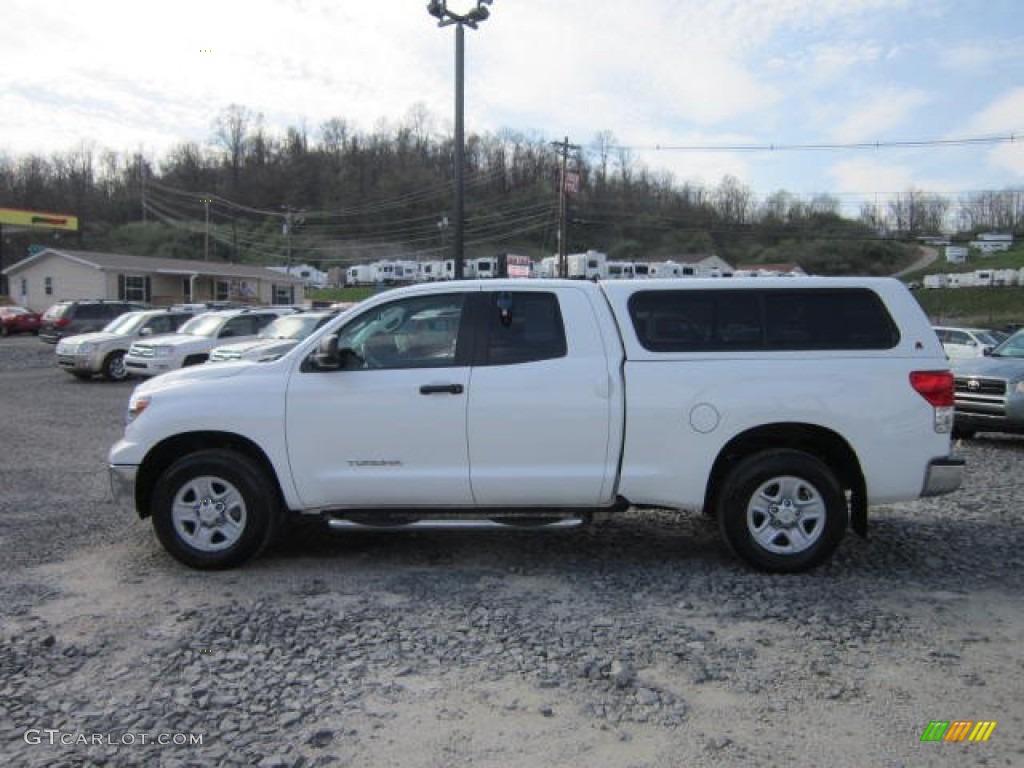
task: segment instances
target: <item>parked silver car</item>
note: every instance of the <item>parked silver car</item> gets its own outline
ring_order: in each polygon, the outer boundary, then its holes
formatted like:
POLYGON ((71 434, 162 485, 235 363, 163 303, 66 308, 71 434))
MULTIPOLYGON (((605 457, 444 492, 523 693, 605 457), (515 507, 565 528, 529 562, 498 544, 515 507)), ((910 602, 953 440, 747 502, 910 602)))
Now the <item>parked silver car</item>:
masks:
POLYGON ((969 438, 979 431, 989 431, 1024 434, 1024 329, 1012 335, 983 357, 954 363, 955 393, 954 431, 958 437, 969 438))
POLYGON ((338 313, 334 311, 306 311, 278 318, 261 330, 256 339, 219 346, 211 351, 208 362, 226 361, 243 359, 247 360, 264 361, 276 359, 284 354, 338 313))
POLYGON ((174 332, 188 320, 195 316, 192 311, 169 309, 136 311, 120 315, 110 322, 101 331, 66 337, 59 340, 56 349, 57 364, 72 375, 84 379, 100 374, 108 381, 122 381, 130 376, 124 364, 124 357, 134 340, 174 332))

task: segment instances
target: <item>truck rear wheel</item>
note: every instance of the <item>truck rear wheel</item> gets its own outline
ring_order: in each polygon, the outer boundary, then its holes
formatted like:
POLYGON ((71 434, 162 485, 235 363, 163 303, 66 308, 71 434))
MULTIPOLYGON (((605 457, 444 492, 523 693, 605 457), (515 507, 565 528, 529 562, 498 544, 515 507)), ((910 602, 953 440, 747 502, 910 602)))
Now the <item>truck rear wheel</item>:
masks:
POLYGON ((833 470, 813 456, 796 450, 772 450, 754 454, 739 462, 726 478, 719 503, 718 514, 721 534, 734 553, 754 567, 770 572, 798 572, 815 567, 832 555, 844 535, 849 515, 845 496, 833 470))
POLYGON ((255 556, 270 543, 276 532, 279 514, 276 489, 266 480, 264 471, 252 459, 233 451, 216 449, 196 452, 179 459, 160 476, 154 488, 151 507, 154 531, 166 550, 180 562, 197 569, 223 569, 238 565, 255 556))

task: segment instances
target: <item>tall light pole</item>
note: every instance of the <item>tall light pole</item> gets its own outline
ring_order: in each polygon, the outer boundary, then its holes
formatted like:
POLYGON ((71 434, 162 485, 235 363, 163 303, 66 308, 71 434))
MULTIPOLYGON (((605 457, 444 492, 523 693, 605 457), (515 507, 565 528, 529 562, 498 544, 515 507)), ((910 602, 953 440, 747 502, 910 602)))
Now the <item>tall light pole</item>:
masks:
POLYGON ((462 279, 464 275, 464 167, 465 152, 464 131, 464 26, 474 29, 491 15, 487 7, 493 0, 430 0, 427 6, 428 13, 438 19, 438 26, 456 25, 455 80, 454 190, 453 214, 454 222, 454 232, 452 246, 455 279, 462 279))

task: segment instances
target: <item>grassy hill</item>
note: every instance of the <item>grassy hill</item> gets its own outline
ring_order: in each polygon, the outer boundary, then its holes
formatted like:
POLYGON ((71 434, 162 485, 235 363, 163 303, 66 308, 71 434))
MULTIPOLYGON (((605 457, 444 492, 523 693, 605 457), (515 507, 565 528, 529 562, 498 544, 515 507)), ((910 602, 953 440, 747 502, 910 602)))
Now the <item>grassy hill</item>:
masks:
MULTIPOLYGON (((1024 286, 995 287, 920 289, 915 292, 917 299, 934 323, 997 327, 1009 322, 1024 322, 1024 286)), ((987 256, 972 255, 965 264, 950 264, 941 258, 926 268, 903 276, 904 281, 922 283, 926 275, 935 274, 966 273, 981 269, 1024 269, 1024 245, 1019 245, 1006 252, 987 256)))

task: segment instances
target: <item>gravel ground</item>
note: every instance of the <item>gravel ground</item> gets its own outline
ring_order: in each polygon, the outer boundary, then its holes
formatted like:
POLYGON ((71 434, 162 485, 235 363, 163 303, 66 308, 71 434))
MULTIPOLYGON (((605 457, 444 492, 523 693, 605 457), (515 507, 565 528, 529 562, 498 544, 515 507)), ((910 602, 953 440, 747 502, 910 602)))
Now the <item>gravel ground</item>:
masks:
POLYGON ((992 437, 960 446, 970 465, 965 487, 954 496, 875 509, 868 542, 849 534, 833 562, 807 575, 769 576, 751 571, 723 553, 713 525, 701 516, 629 513, 565 533, 341 535, 300 527, 269 554, 236 572, 199 574, 179 566, 161 551, 147 524, 115 508, 109 500, 103 460, 118 435, 132 383, 79 382, 54 367, 52 347, 30 337, 0 339, 0 561, 5 569, 0 656, 0 762, 6 765, 301 766, 887 766, 1024 764, 1024 632, 1020 473, 1024 440, 992 437), (985 743, 920 742, 931 720, 997 721, 985 743))

